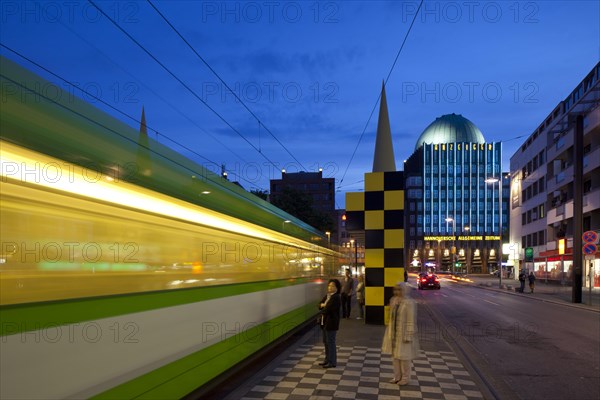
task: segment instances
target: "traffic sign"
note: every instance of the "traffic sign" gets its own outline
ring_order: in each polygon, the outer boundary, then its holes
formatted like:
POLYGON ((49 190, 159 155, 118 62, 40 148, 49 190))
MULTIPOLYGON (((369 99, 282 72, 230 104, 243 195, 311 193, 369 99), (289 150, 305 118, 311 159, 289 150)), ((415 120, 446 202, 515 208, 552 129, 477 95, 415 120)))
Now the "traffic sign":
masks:
POLYGON ((597 245, 593 243, 586 243, 585 245, 584 243, 582 250, 583 250, 583 254, 590 255, 592 255, 596 253, 597 251, 597 245))
POLYGON ((587 231, 583 233, 582 238, 584 243, 590 243, 597 244, 599 240, 599 236, 597 232, 593 231, 587 231))

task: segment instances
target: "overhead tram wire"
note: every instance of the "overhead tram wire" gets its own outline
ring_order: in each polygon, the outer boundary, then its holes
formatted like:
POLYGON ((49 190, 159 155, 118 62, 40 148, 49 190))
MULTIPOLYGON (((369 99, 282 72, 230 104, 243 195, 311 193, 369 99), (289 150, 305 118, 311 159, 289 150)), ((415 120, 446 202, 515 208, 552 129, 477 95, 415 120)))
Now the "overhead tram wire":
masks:
MULTIPOLYGON (((176 160, 174 160, 163 154, 152 149, 148 146, 138 143, 138 141, 133 139, 114 129, 109 127, 98 121, 85 115, 78 111, 66 106, 38 91, 33 90, 21 83, 14 80, 0 72, 0 76, 18 87, 36 95, 67 111, 116 135, 144 149, 145 149, 161 158, 170 162, 195 175, 200 175, 199 171, 194 170, 176 160)), ((225 191, 231 192, 231 188, 223 184, 222 181, 216 173, 214 177, 220 179, 206 179, 210 182, 217 185, 225 191)), ((234 191, 233 195, 237 195, 234 191)))
MULTIPOLYGON (((76 84, 64 78, 24 55, 0 42, 0 46, 6 49, 25 60, 51 75, 61 80, 76 89, 110 108, 115 111, 141 125, 141 120, 139 120, 98 97, 76 85, 76 84)), ((221 165, 192 150, 161 133, 146 124, 148 129, 156 134, 161 136, 198 156, 216 166, 220 167, 221 165)))
MULTIPOLYGON (((92 43, 83 37, 69 26, 61 21, 60 20, 61 25, 82 41, 102 55, 114 65, 123 71, 138 82, 142 86, 151 93, 192 124, 194 125, 204 133, 210 137, 236 157, 246 164, 247 162, 244 158, 235 152, 229 147, 208 131, 203 128, 196 122, 159 94, 150 87, 140 80, 130 72, 111 58, 92 43)), ((160 133, 156 134, 160 136, 160 133)))
POLYGON ((150 0, 147 0, 148 3, 165 22, 180 38, 190 49, 220 81, 243 106, 276 141, 299 165, 303 170, 307 170, 302 164, 290 151, 268 128, 260 119, 228 85, 220 76, 209 64, 195 49, 167 18, 150 0))
MULTIPOLYGON (((0 42, 0 46, 4 48, 32 64, 51 75, 61 80, 72 87, 103 104, 124 116, 141 125, 141 120, 138 119, 117 108, 98 97, 76 85, 72 82, 53 72, 40 64, 17 51, 0 42)), ((156 130, 148 125, 146 126, 149 130, 171 142, 195 155, 220 168, 221 168, 221 164, 211 160, 190 148, 172 139, 167 135, 156 130)), ((238 178, 252 185, 256 183, 247 180, 240 176, 238 178)))
POLYGON ((530 136, 528 135, 520 135, 509 139, 503 140, 498 141, 498 142, 503 143, 519 139, 525 137, 530 136))
MULTIPOLYGON (((384 86, 386 85, 394 69, 403 48, 406 42, 418 15, 424 0, 421 0, 412 21, 401 45, 398 51, 394 61, 384 82, 384 86)), ((340 185, 341 185, 346 175, 356 153, 372 117, 380 100, 381 96, 381 92, 380 92, 375 103, 367 121, 361 134, 348 164, 340 181, 340 185)))
POLYGON ((149 51, 134 38, 113 19, 108 15, 91 0, 87 1, 92 5, 116 27, 122 32, 141 49, 176 80, 183 86, 197 99, 202 103, 220 119, 224 123, 239 136, 245 141, 266 160, 277 169, 277 165, 262 152, 234 127, 220 114, 207 103, 192 89, 159 60, 149 51))
POLYGON ((341 191, 339 190, 343 187, 351 186, 364 182, 364 179, 357 181, 353 183, 349 183, 344 185, 339 185, 337 189, 337 191, 341 191))

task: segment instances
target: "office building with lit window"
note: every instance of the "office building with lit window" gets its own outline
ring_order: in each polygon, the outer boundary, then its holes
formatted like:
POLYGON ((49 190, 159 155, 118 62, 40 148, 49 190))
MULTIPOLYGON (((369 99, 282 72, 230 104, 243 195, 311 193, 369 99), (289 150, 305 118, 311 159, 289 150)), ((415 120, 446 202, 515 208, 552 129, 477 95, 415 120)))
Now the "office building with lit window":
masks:
POLYGON ((500 258, 500 230, 508 233, 508 214, 507 203, 509 191, 509 180, 506 173, 502 173, 502 147, 500 142, 486 143, 483 134, 472 122, 460 115, 448 114, 438 118, 427 127, 417 141, 414 152, 404 163, 405 183, 405 263, 412 270, 430 270, 463 273, 485 273, 499 268, 500 258))

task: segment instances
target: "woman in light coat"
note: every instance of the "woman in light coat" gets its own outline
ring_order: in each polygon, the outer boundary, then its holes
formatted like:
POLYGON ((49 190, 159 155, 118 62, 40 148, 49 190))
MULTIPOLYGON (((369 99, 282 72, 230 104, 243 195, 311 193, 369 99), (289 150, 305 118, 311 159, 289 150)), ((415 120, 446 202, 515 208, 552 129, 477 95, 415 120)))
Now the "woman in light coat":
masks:
POLYGON ((359 275, 358 279, 358 283, 356 287, 356 299, 358 304, 359 312, 359 317, 355 318, 357 319, 364 319, 365 296, 365 288, 364 277, 363 275, 359 275))
POLYGON ((391 382, 406 386, 409 382, 411 373, 411 361, 419 356, 419 347, 417 327, 416 304, 410 297, 409 288, 404 282, 399 282, 394 288, 394 294, 390 301, 390 314, 389 323, 386 329, 383 341, 382 350, 382 354, 390 354, 392 357, 394 372, 394 376, 391 382))

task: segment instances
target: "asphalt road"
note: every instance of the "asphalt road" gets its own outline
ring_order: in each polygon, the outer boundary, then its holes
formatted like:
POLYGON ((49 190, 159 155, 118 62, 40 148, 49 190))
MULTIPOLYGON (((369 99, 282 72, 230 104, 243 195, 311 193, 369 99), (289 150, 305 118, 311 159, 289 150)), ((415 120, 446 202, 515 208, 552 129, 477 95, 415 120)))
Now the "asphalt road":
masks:
POLYGON ((420 318, 420 341, 446 341, 472 363, 473 367, 489 386, 493 396, 499 399, 517 398, 526 400, 535 399, 563 399, 600 400, 600 313, 555 303, 545 302, 455 282, 442 278, 442 290, 415 290, 413 294, 423 310, 430 314, 431 318, 420 318))

